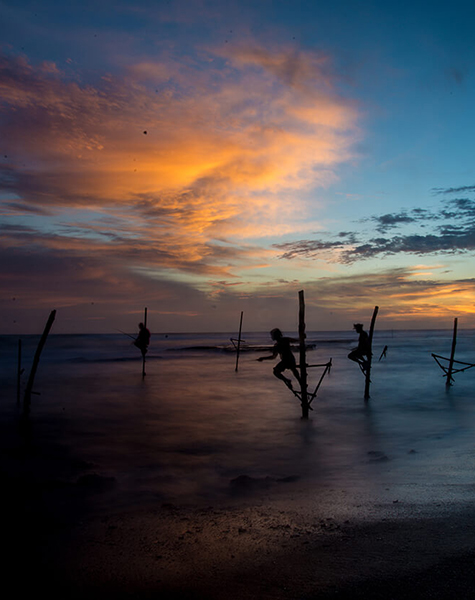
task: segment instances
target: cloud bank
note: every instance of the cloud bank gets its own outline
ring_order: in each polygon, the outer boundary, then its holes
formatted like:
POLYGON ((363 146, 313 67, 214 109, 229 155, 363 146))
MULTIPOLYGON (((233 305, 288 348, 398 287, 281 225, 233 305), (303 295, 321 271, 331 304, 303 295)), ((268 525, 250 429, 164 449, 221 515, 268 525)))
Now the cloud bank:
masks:
POLYGON ((352 157, 354 144, 359 137, 358 112, 354 104, 340 95, 330 59, 324 55, 287 48, 269 48, 252 43, 200 49, 192 55, 180 56, 167 49, 159 57, 136 60, 113 73, 82 73, 71 60, 60 66, 50 61, 36 64, 23 55, 4 53, 0 56, 0 173, 1 249, 10 262, 1 273, 6 298, 23 298, 25 309, 37 302, 49 304, 55 296, 66 307, 102 297, 116 301, 125 293, 131 301, 142 295, 138 288, 155 289, 157 280, 176 289, 180 280, 187 289, 215 289, 215 282, 237 278, 238 270, 264 267, 276 252, 248 240, 308 230, 312 226, 302 192, 333 182, 338 166, 352 157), (116 285, 119 291, 115 296, 110 291, 116 285))
MULTIPOLYGON (((280 258, 290 260, 296 258, 314 259, 320 258, 344 264, 352 264, 358 261, 393 255, 412 255, 463 254, 475 251, 475 200, 464 198, 445 201, 439 209, 434 211, 418 208, 389 214, 374 216, 364 221, 372 225, 369 234, 365 232, 342 232, 332 237, 338 239, 324 239, 302 240, 274 245, 281 253, 280 258), (387 235, 388 233, 407 225, 414 225, 423 232, 387 235), (374 231, 385 235, 373 237, 374 231), (431 232, 424 233, 429 227, 431 232)), ((459 192, 462 187, 443 191, 449 193, 459 192)), ((467 191, 469 186, 462 188, 467 191)))
POLYGON ((333 87, 328 59, 308 53, 236 47, 214 52, 208 51, 198 60, 164 57, 160 60, 140 62, 124 69, 121 76, 104 74, 95 83, 83 83, 77 74, 63 71, 54 63, 31 64, 26 58, 4 55, 0 60, 0 113, 4 155, 1 165, 1 184, 10 206, 14 198, 16 211, 90 210, 120 218, 139 234, 143 225, 166 245, 173 246, 177 237, 190 238, 194 249, 189 258, 194 261, 197 245, 204 248, 198 254, 206 255, 205 243, 216 238, 246 238, 293 231, 297 226, 294 207, 287 206, 290 195, 317 185, 327 185, 334 177, 334 168, 351 156, 351 147, 357 135, 357 112, 351 104, 339 98, 333 87))

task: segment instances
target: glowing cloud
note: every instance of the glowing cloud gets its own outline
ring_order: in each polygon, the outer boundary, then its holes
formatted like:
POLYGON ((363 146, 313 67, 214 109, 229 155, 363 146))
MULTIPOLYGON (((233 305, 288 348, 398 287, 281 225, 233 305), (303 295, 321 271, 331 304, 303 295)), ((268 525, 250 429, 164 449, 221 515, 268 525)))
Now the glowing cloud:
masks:
MULTIPOLYGON (((163 252, 176 256, 175 269, 202 262, 211 270, 217 253, 209 249, 216 239, 234 240, 306 230, 310 226, 304 201, 296 212, 299 191, 331 182, 337 165, 351 156, 351 147, 358 134, 356 110, 332 90, 328 59, 308 53, 272 52, 256 47, 252 51, 239 48, 202 52, 201 62, 167 57, 130 66, 119 76, 105 75, 92 86, 70 78, 51 62, 33 66, 25 57, 2 57, 0 64, 1 125, 8 143, 8 161, 3 161, 2 184, 15 200, 15 210, 49 212, 88 210, 102 215, 115 215, 128 230, 126 247, 159 244, 163 252)), ((83 223, 83 230, 97 231, 97 224, 83 223)), ((115 236, 116 249, 124 235, 115 236)))

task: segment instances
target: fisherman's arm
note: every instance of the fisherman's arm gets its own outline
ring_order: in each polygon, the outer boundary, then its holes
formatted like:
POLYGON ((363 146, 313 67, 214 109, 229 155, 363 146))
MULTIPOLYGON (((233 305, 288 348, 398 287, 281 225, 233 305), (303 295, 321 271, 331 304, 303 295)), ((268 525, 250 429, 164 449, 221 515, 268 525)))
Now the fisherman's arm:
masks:
POLYGON ((265 356, 257 358, 256 360, 260 362, 266 360, 271 360, 276 358, 278 354, 278 350, 276 349, 274 349, 272 354, 268 356, 265 356))

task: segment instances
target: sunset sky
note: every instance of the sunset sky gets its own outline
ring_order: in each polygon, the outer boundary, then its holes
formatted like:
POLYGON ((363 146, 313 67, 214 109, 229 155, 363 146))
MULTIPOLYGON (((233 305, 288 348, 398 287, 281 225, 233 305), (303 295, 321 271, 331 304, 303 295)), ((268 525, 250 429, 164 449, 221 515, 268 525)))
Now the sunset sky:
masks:
POLYGON ((297 329, 298 290, 305 289, 309 330, 351 330, 354 320, 368 324, 374 305, 380 305, 380 328, 450 328, 456 316, 460 327, 475 327, 475 108, 474 1, 422 1, 254 0, 84 1, 0 1, 0 95, 1 333, 40 333, 51 310, 57 309, 56 333, 134 331, 146 305, 152 332, 235 331, 243 310, 245 330, 297 329))

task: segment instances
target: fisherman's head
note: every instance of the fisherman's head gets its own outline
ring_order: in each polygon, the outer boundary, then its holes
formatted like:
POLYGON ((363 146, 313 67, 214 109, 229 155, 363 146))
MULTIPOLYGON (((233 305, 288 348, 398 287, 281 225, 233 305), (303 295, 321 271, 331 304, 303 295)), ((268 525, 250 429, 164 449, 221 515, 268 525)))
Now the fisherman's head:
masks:
POLYGON ((353 326, 356 331, 356 332, 361 333, 359 332, 363 331, 363 325, 361 323, 357 323, 353 325, 353 326))
POLYGON ((144 325, 143 323, 139 323, 138 327, 140 328, 138 329, 143 329, 144 325))
POLYGON ((275 328, 270 331, 271 338, 276 341, 282 338, 284 336, 279 328, 275 328))

